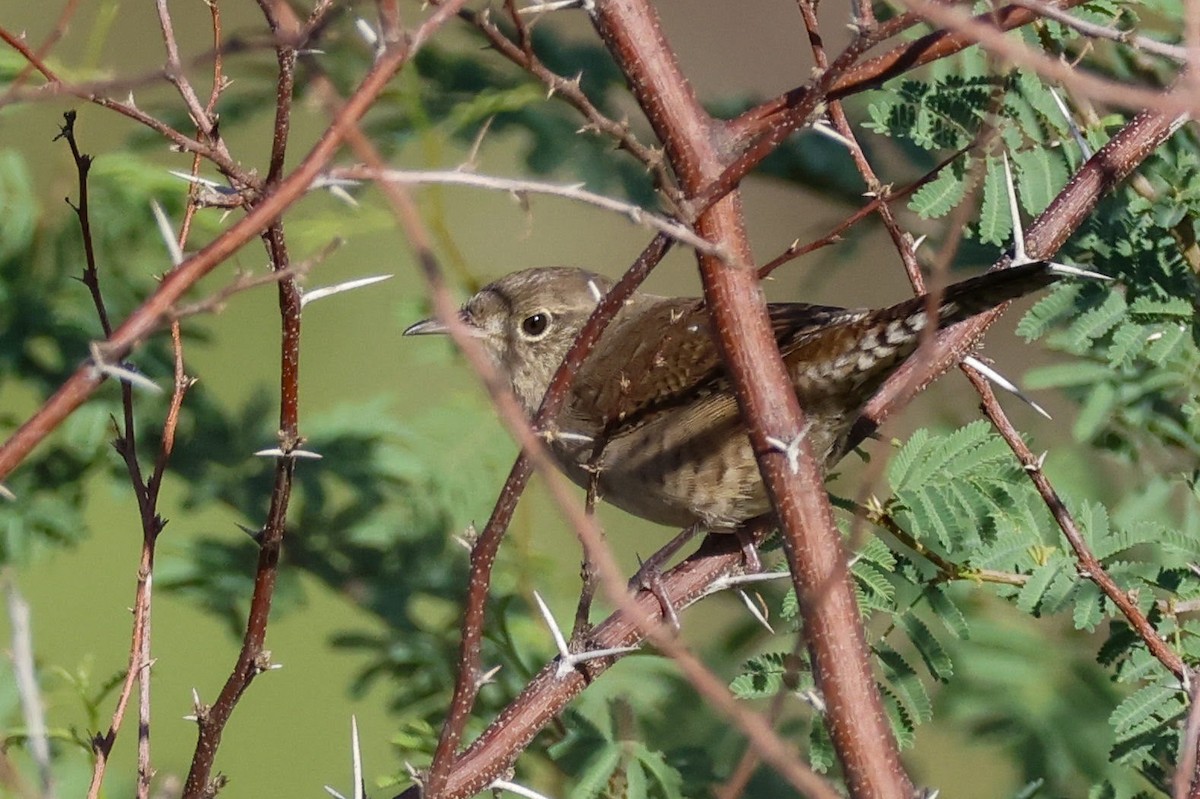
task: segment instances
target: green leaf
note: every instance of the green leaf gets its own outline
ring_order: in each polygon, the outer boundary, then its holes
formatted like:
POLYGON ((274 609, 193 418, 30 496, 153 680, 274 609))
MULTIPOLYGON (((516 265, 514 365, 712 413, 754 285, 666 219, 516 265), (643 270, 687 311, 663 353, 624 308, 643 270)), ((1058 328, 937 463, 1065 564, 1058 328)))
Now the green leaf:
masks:
POLYGON ((1012 221, 1008 203, 1006 182, 1003 167, 999 159, 989 158, 983 184, 983 199, 979 214, 978 225, 978 236, 981 243, 1000 246, 1006 244, 1012 231, 1012 221))
POLYGON ((13 149, 2 149, 0 153, 0 261, 5 261, 30 248, 40 211, 32 186, 32 180, 23 154, 13 149))
POLYGON ((943 217, 960 204, 966 195, 969 182, 959 173, 947 166, 936 177, 912 194, 909 200, 909 208, 923 218, 934 219, 943 217))
POLYGON ((1103 597, 1098 587, 1090 582, 1079 582, 1075 597, 1075 607, 1073 617, 1074 627, 1079 630, 1094 631, 1103 620, 1103 597))
POLYGON ((923 621, 910 612, 902 615, 900 621, 914 647, 920 655, 931 675, 939 681, 946 682, 953 674, 954 670, 951 658, 941 643, 923 621))
POLYGON ((1040 214, 1067 182, 1067 169, 1060 154, 1042 147, 1013 152, 1012 157, 1016 170, 1018 196, 1024 209, 1031 214, 1040 214))
POLYGON ((958 639, 965 639, 969 637, 970 630, 966 618, 944 589, 940 588, 935 588, 924 595, 936 616, 950 633, 958 639))
POLYGON ((1028 580, 1018 593, 1017 607, 1025 613, 1034 613, 1039 605, 1046 590, 1065 564, 1064 559, 1056 559, 1032 571, 1028 580))
POLYGON ((1182 703, 1180 688, 1160 681, 1141 688, 1121 702, 1113 711, 1109 718, 1110 723, 1120 740, 1135 731, 1139 725, 1153 715, 1157 715, 1163 718, 1171 718, 1182 703))

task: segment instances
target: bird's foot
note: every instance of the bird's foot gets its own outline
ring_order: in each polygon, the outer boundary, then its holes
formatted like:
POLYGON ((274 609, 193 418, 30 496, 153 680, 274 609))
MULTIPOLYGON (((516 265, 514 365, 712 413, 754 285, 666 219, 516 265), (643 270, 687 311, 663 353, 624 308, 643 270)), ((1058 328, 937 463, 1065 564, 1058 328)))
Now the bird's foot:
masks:
POLYGON ((745 573, 750 574, 761 573, 763 567, 755 539, 754 531, 740 526, 735 531, 743 556, 743 569, 745 573))
POLYGON ((650 592, 659 602, 663 622, 671 627, 673 632, 678 633, 681 629, 681 624, 676 610, 663 582, 661 569, 657 567, 651 570, 647 570, 644 563, 638 572, 639 588, 650 592))
POLYGON ((684 529, 663 547, 644 561, 629 582, 629 588, 634 591, 646 590, 653 594, 660 604, 663 620, 677 632, 680 628, 679 618, 663 584, 662 577, 662 568, 679 550, 684 545, 696 535, 700 528, 698 523, 684 529))

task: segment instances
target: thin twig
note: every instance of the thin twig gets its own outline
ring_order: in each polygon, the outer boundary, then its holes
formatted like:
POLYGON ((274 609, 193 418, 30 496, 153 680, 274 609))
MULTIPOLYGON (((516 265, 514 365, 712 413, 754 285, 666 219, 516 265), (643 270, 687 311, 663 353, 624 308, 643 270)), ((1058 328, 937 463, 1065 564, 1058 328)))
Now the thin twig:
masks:
POLYGON ((701 252, 719 255, 719 247, 698 236, 682 224, 657 215, 636 205, 583 189, 581 184, 569 185, 485 175, 462 171, 431 171, 385 170, 380 172, 360 167, 330 169, 330 177, 334 179, 369 180, 381 180, 410 185, 438 184, 468 186, 511 193, 516 195, 543 194, 579 202, 622 215, 635 224, 666 235, 701 252))
POLYGON ((1054 20, 1074 29, 1086 36, 1105 39, 1130 46, 1147 53, 1162 56, 1183 63, 1188 60, 1186 48, 1152 39, 1138 34, 1132 31, 1124 31, 1087 21, 1071 15, 1061 8, 1040 0, 1011 0, 1012 4, 1026 8, 1046 18, 1054 20))
POLYGON ((20 591, 10 568, 0 569, 0 582, 4 585, 6 605, 10 626, 10 654, 13 666, 13 673, 25 726, 29 752, 38 770, 41 799, 53 799, 56 793, 44 704, 37 677, 33 645, 30 608, 20 591))
POLYGON ((674 205, 682 198, 660 150, 643 144, 637 139, 627 121, 616 121, 603 114, 584 93, 579 78, 569 79, 555 73, 544 65, 535 55, 525 22, 520 13, 509 13, 518 34, 518 43, 513 43, 485 12, 463 12, 468 20, 477 27, 499 53, 528 72, 547 87, 550 94, 561 98, 574 107, 586 119, 586 125, 579 132, 592 131, 608 135, 622 148, 635 158, 654 176, 655 184, 663 193, 668 202, 674 205))
POLYGON ((1197 752, 1200 745, 1200 675, 1194 670, 1189 670, 1185 682, 1188 692, 1188 712, 1183 734, 1180 741, 1180 753, 1173 777, 1173 799, 1195 799, 1200 782, 1197 778, 1197 768, 1200 763, 1197 752))
MULTIPOLYGON (((278 282, 281 334, 280 351, 279 440, 281 455, 277 456, 270 504, 261 533, 254 585, 242 645, 235 664, 218 697, 206 713, 197 715, 198 738, 182 796, 190 798, 210 795, 215 789, 210 777, 224 729, 242 695, 256 676, 271 666, 270 653, 264 649, 297 461, 289 455, 303 442, 299 430, 299 371, 302 298, 294 278, 289 275, 278 282)), ((281 36, 274 6, 265 1, 259 4, 276 40, 278 68, 274 129, 270 161, 265 187, 268 192, 275 191, 282 181, 292 106, 296 55, 288 36, 281 36)), ((281 219, 273 219, 263 237, 273 272, 290 274, 290 261, 281 219)))

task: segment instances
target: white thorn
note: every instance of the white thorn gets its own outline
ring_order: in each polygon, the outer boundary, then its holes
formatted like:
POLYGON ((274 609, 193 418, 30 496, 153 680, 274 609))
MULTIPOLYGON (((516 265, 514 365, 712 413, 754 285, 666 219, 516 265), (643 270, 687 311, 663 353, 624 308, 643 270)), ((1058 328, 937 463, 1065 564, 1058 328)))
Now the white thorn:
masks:
POLYGON ((352 715, 351 719, 352 725, 352 751, 354 786, 354 795, 355 799, 365 799, 365 793, 361 752, 359 733, 357 723, 356 716, 352 715))
POLYGON ((639 651, 639 647, 632 646, 628 647, 617 647, 587 650, 582 652, 574 653, 561 661, 558 671, 559 677, 572 671, 576 665, 592 660, 614 657, 639 651))
POLYGON ((236 193, 235 190, 228 186, 213 180, 205 178, 186 172, 175 170, 168 170, 169 174, 192 184, 203 186, 218 192, 225 193, 236 193))
POLYGON ((145 376, 135 371, 111 364, 101 362, 93 364, 93 368, 99 373, 113 377, 119 380, 155 393, 162 393, 162 388, 145 376))
POLYGON ((334 187, 341 187, 348 188, 362 186, 362 181, 354 179, 335 177, 325 174, 317 176, 310 185, 310 189, 326 189, 334 187))
POLYGON ((16 495, 6 486, 0 483, 0 498, 9 501, 16 501, 16 495))
POLYGON ((1068 127, 1073 139, 1079 148, 1085 160, 1091 158, 1093 154, 1093 150, 1085 138, 1059 93, 1054 87, 1048 87, 1051 95, 1068 125, 1068 127))
POLYGON ((1035 401, 1022 392, 1020 388, 993 368, 974 356, 967 356, 963 358, 962 363, 972 368, 1003 389, 1013 394, 1026 403, 1038 413, 1048 420, 1052 420, 1051 415, 1035 401))
POLYGON ((177 266, 184 260, 184 256, 176 238, 170 222, 164 210, 157 201, 152 200, 150 204, 161 236, 165 244, 173 266, 177 266))
POLYGON ((329 194, 335 198, 343 202, 353 208, 358 208, 360 203, 344 188, 340 186, 330 186, 328 189, 329 194))
POLYGON ((811 126, 813 131, 840 144, 848 149, 854 149, 854 143, 849 139, 833 128, 827 119, 819 119, 811 126))
POLYGON ((1002 155, 1013 233, 1013 254, 1012 261, 1013 265, 1021 265, 1031 262, 1026 254, 1023 231, 1015 187, 1007 153, 1005 151, 1002 155))
POLYGON ((1049 271, 1056 274, 1094 279, 1109 282, 1113 282, 1114 278, 1100 273, 1069 265, 1058 262, 1048 262, 1049 271))
POLYGON ((554 0, 551 2, 539 3, 517 9, 519 14, 529 14, 545 12, 549 12, 574 8, 586 8, 587 3, 583 0, 554 0))
POLYGON ((361 17, 356 19, 354 25, 356 30, 365 43, 372 47, 377 47, 379 44, 379 36, 372 25, 367 21, 361 17))
POLYGON ((772 449, 783 453, 787 460, 789 468, 792 474, 797 474, 799 470, 799 461, 802 443, 807 435, 811 422, 808 422, 803 430, 798 433, 793 439, 787 441, 768 435, 765 440, 772 449))
POLYGON ((496 665, 478 677, 477 685, 481 687, 481 686, 489 684, 493 682, 496 675, 502 670, 503 666, 501 665, 496 665))
POLYGON ((725 590, 736 586, 790 578, 790 573, 783 571, 776 572, 761 572, 748 574, 730 575, 719 577, 711 582, 705 592, 706 595, 725 590))
POLYGON ((541 437, 548 442, 561 441, 589 444, 594 442, 594 438, 584 434, 554 430, 541 431, 541 437))
POLYGON ((776 632, 770 624, 762 610, 749 596, 743 589, 737 592, 750 613, 772 636, 776 632))
POLYGON ((798 693, 799 698, 815 709, 819 714, 824 715, 826 711, 826 705, 822 697, 813 689, 809 689, 798 693))
MULTIPOLYGON (((490 790, 502 790, 525 797, 528 799, 549 799, 548 797, 533 790, 509 781, 497 779, 488 786, 490 790)), ((576 0, 570 0, 570 2, 576 2, 576 0)))
POLYGON ((551 633, 560 657, 565 660, 571 656, 565 639, 548 607, 540 595, 536 590, 533 593, 534 598, 543 617, 551 633))
POLYGON ((912 245, 912 249, 914 253, 920 248, 927 239, 927 234, 923 234, 914 240, 912 245))
POLYGON ((598 303, 603 299, 603 293, 596 283, 594 279, 588 279, 587 286, 595 301, 598 303))
POLYGON ((270 448, 254 452, 253 455, 257 457, 265 457, 288 458, 318 460, 324 457, 318 453, 306 450, 296 449, 286 453, 280 448, 270 448))
POLYGON ((534 598, 554 640, 558 653, 559 662, 556 671, 556 679, 562 679, 571 673, 578 664, 591 660, 616 656, 638 651, 637 647, 622 647, 590 650, 578 653, 571 653, 565 639, 548 607, 538 592, 533 591, 534 598))
POLYGON ((301 299, 301 307, 320 299, 339 293, 375 284, 391 278, 392 274, 379 275, 356 279, 304 292, 301 299))
POLYGON ((155 393, 161 393, 162 389, 146 376, 132 369, 110 363, 101 352, 99 342, 92 342, 90 346, 92 361, 92 368, 95 373, 112 377, 120 381, 128 383, 132 386, 139 387, 155 393))

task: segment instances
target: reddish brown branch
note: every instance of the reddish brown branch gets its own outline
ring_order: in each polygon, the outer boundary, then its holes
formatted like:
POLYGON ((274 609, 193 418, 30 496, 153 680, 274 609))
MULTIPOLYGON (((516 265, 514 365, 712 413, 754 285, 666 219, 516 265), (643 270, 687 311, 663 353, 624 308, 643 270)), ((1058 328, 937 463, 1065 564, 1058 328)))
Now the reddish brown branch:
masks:
MULTIPOLYGON (((536 734, 588 685, 618 661, 614 658, 589 661, 578 670, 561 677, 557 675, 557 660, 545 666, 458 759, 439 795, 451 797, 466 797, 474 795, 505 774, 536 734)), ((715 535, 708 538, 697 552, 663 575, 663 585, 678 608, 685 608, 713 592, 715 580, 741 564, 741 551, 734 536, 715 535)), ((591 630, 589 641, 598 648, 636 645, 645 639, 644 627, 654 625, 660 612, 659 601, 647 590, 634 596, 637 613, 616 612, 591 630)), ((807 795, 819 799, 832 799, 836 794, 829 785, 804 768, 793 758, 765 752, 767 759, 783 768, 788 779, 807 795)), ((767 726, 770 722, 756 715, 742 715, 740 723, 767 726)), ((415 786, 400 795, 405 799, 434 795, 415 786)))
POLYGON ((875 197, 834 226, 830 231, 806 244, 801 245, 798 239, 784 251, 758 269, 759 277, 764 278, 781 266, 791 261, 822 248, 839 242, 848 230, 866 218, 879 211, 879 206, 903 200, 934 179, 947 167, 960 158, 975 145, 963 148, 949 155, 923 176, 900 189, 894 189, 875 197))
POLYGON ((587 121, 587 128, 608 136, 616 142, 618 147, 627 151, 652 173, 657 186, 672 205, 680 200, 677 189, 660 151, 642 144, 633 133, 627 121, 618 122, 605 116, 591 101, 583 91, 579 79, 568 79, 553 72, 535 55, 521 15, 515 11, 510 14, 518 35, 518 43, 511 41, 492 20, 489 14, 477 12, 464 12, 464 16, 476 27, 499 53, 543 83, 553 95, 563 99, 578 111, 587 121))
MULTIPOLYGON (((280 404, 279 445, 281 453, 276 462, 271 504, 259 539, 260 553, 243 642, 235 665, 216 702, 204 711, 197 709, 198 739, 183 794, 184 798, 211 796, 217 786, 209 780, 224 729, 238 702, 255 677, 270 666, 270 653, 264 648, 293 483, 296 450, 302 442, 299 430, 299 375, 302 296, 293 276, 279 280, 278 293, 282 333, 280 347, 280 404)), ((268 193, 280 185, 290 127, 296 54, 287 37, 279 37, 279 23, 271 3, 259 3, 276 39, 278 66, 275 121, 270 160, 265 186, 268 193)), ((274 273, 291 274, 290 259, 281 219, 272 220, 263 237, 274 273)))
POLYGON ((61 79, 28 48, 21 38, 0 26, 0 39, 15 49, 50 82, 49 87, 54 93, 70 95, 123 115, 143 125, 164 137, 182 150, 199 154, 216 165, 224 174, 236 178, 240 185, 254 186, 253 178, 236 163, 224 156, 217 148, 182 134, 176 129, 130 104, 117 101, 99 93, 98 89, 70 84, 61 79))
MULTIPOLYGON (((821 473, 804 440, 805 420, 776 346, 747 241, 737 183, 748 163, 762 151, 772 149, 809 109, 779 123, 754 144, 732 154, 717 146, 717 124, 701 109, 663 36, 654 8, 641 0, 596 2, 593 23, 629 81, 636 99, 660 138, 684 191, 705 205, 710 196, 725 196, 696 218, 697 233, 726 249, 730 263, 702 254, 699 266, 715 331, 777 515, 802 614, 804 630, 817 683, 828 707, 827 723, 851 793, 854 797, 909 797, 914 789, 904 772, 873 676, 841 537, 834 524, 821 473), (792 470, 786 457, 772 447, 768 440, 801 441, 800 468, 792 470)), ((851 63, 858 54, 852 46, 818 82, 819 87, 851 63)))

